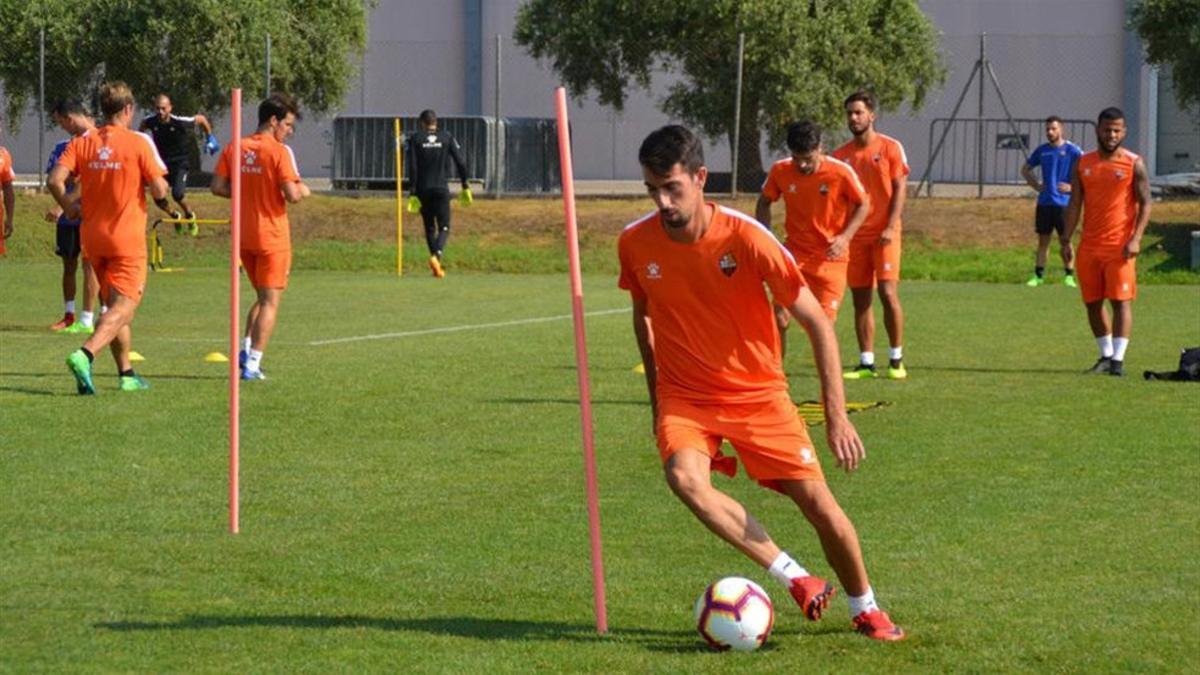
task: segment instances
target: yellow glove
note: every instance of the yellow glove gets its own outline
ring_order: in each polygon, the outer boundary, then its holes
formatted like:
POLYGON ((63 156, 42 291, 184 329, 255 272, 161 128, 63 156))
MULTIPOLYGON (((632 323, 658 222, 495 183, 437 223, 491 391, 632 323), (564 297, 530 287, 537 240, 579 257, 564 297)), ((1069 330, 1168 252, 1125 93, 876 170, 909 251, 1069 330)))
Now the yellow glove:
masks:
POLYGON ((407 201, 407 211, 410 213, 419 213, 421 209, 421 203, 419 199, 416 195, 411 195, 407 201))
POLYGON ((464 207, 470 207, 473 203, 473 196, 469 188, 464 188, 459 192, 458 200, 459 204, 464 207))

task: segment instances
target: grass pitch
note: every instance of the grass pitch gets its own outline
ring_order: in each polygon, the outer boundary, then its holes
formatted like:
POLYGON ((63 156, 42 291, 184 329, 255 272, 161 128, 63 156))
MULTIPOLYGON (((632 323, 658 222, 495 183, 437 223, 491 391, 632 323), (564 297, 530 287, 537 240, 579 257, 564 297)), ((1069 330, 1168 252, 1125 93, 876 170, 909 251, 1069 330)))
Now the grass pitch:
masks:
MULTIPOLYGON (((226 532, 226 369, 201 360, 208 351, 226 351, 227 273, 212 268, 153 275, 134 330, 150 392, 120 393, 109 355, 97 357, 97 397, 78 397, 62 359, 80 340, 45 332, 58 311, 56 265, 1 262, 0 423, 0 671, 781 672, 815 668, 839 671, 1192 671, 1200 661, 1200 434, 1195 425, 1200 386, 1141 381, 1141 369, 1173 369, 1180 347, 1199 343, 1200 286, 1146 286, 1137 302, 1127 379, 1082 376, 1096 355, 1076 292, 1060 287, 911 282, 902 285, 909 326, 906 353, 911 381, 848 382, 849 398, 893 403, 852 417, 868 446, 868 460, 855 475, 837 474, 816 430, 833 489, 857 525, 880 600, 912 637, 899 644, 876 644, 851 633, 843 595, 819 624, 806 623, 777 582, 703 529, 664 486, 652 437, 625 297, 606 274, 585 279, 603 525, 611 635, 594 634, 571 320, 519 321, 569 315, 569 284, 564 276, 454 274, 442 280, 358 272, 296 272, 263 367, 271 379, 242 386, 242 534, 226 532), (767 647, 754 654, 712 654, 692 628, 691 603, 709 582, 732 573, 758 580, 777 602, 777 628, 767 647)), ((787 501, 740 478, 716 481, 748 505, 784 547, 816 574, 829 575, 813 533, 787 501)), ((787 365, 797 402, 818 394, 807 345, 794 330, 787 365)), ((838 324, 845 358, 856 354, 848 310, 838 324)))

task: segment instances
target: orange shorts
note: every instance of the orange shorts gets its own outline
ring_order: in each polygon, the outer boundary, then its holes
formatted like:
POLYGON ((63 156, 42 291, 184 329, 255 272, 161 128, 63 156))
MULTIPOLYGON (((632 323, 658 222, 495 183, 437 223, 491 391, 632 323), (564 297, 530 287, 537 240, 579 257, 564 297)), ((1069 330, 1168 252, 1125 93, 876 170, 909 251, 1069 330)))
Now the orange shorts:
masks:
POLYGON ((286 289, 288 284, 292 254, 290 250, 263 252, 242 250, 241 255, 241 261, 253 286, 257 289, 286 289))
POLYGON ((835 321, 846 289, 848 261, 829 261, 822 256, 805 259, 797 259, 801 275, 829 319, 835 321))
POLYGON ((135 257, 125 256, 96 256, 87 258, 98 280, 102 304, 110 304, 110 297, 112 290, 139 303, 143 295, 147 273, 147 259, 144 255, 135 257))
POLYGON ((874 288, 878 281, 890 281, 899 280, 900 274, 901 244, 899 238, 895 238, 886 246, 880 244, 877 235, 866 241, 861 241, 857 238, 850 244, 850 256, 847 273, 847 284, 851 289, 874 288))
POLYGON ((784 395, 774 400, 758 403, 701 405, 673 399, 659 399, 657 438, 660 457, 664 463, 675 453, 684 449, 697 449, 712 458, 712 470, 731 476, 736 475, 737 459, 723 455, 720 450, 723 440, 728 440, 745 466, 749 476, 764 486, 778 490, 778 480, 823 480, 824 476, 813 444, 794 404, 784 395))
POLYGON ((1130 301, 1136 298, 1136 258, 1126 259, 1119 248, 1110 250, 1096 250, 1082 247, 1078 250, 1076 262, 1076 275, 1084 304, 1088 304, 1104 300, 1130 301))

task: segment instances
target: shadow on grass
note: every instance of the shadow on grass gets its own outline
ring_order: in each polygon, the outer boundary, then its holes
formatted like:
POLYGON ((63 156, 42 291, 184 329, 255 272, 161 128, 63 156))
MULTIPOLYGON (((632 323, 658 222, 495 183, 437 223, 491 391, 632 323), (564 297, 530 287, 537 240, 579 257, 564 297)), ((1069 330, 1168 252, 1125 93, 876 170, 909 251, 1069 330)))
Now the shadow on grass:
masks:
POLYGON ((59 392, 47 390, 35 389, 26 387, 4 386, 0 386, 0 391, 21 394, 41 396, 78 396, 73 392, 59 392))
POLYGON ((1015 368, 989 367, 938 365, 921 364, 913 369, 920 371, 977 373, 1010 374, 1031 374, 1042 375, 1051 374, 1074 375, 1084 375, 1088 363, 1078 368, 1015 368))
POLYGON ((235 628, 339 629, 343 628, 414 632, 488 640, 514 640, 569 641, 594 643, 612 639, 641 645, 653 650, 683 652, 704 651, 708 649, 692 631, 639 628, 612 628, 607 637, 597 634, 593 625, 483 618, 462 616, 415 618, 385 618, 354 615, 328 616, 297 615, 233 616, 225 615, 194 615, 179 620, 159 622, 121 621, 95 623, 94 628, 119 632, 199 630, 235 628))

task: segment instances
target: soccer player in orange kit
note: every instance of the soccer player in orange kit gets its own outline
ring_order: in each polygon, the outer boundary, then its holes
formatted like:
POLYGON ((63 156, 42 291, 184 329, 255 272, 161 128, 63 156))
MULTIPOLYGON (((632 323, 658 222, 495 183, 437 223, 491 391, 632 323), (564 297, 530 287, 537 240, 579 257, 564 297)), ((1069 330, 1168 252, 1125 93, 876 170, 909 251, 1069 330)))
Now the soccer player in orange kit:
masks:
POLYGON ((878 606, 870 586, 855 528, 831 493, 804 424, 791 401, 780 357, 781 337, 775 324, 771 301, 786 308, 809 333, 822 386, 828 444, 840 467, 853 471, 865 456, 864 446, 846 414, 836 339, 831 323, 802 278, 792 256, 764 226, 744 214, 704 201, 705 167, 700 139, 683 126, 666 126, 648 135, 638 152, 644 179, 657 210, 626 227, 619 240, 620 284, 632 297, 634 331, 645 368, 657 444, 669 487, 710 530, 762 566, 786 587, 809 620, 819 619, 835 591, 831 584, 810 574, 772 541, 762 526, 739 503, 712 485, 710 471, 735 474, 737 459, 721 454, 721 442, 728 439, 752 479, 791 498, 817 532, 827 559, 850 595, 852 626, 861 633, 878 640, 901 640, 905 635, 878 606))

